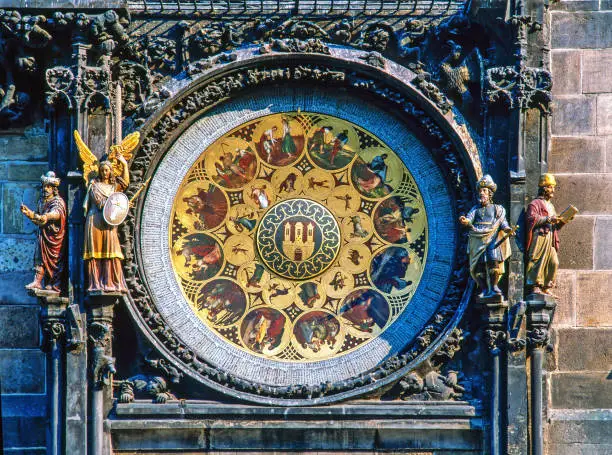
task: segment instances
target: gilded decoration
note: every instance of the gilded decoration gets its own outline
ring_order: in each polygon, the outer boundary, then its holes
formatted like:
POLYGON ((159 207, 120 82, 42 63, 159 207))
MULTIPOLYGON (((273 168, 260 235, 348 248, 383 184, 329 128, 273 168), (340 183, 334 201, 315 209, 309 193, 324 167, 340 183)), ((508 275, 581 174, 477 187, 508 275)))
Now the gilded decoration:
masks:
POLYGON ((172 261, 176 277, 188 302, 201 321, 226 341, 251 354, 282 361, 304 361, 323 360, 353 351, 383 333, 409 304, 421 278, 427 254, 427 220, 422 197, 410 173, 398 155, 371 133, 349 122, 332 116, 306 112, 288 112, 257 118, 230 131, 207 148, 186 175, 175 198, 169 231, 172 261))

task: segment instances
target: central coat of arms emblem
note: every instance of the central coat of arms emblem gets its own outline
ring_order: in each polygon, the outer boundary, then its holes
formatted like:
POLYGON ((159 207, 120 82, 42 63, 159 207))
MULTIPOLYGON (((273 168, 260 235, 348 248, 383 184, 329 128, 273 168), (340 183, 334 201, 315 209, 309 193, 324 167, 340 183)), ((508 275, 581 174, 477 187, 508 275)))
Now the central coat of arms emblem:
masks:
POLYGON ((340 249, 341 237, 339 225, 330 211, 320 203, 307 199, 297 198, 283 201, 275 205, 263 216, 257 232, 257 244, 260 255, 264 263, 274 272, 282 277, 300 280, 309 279, 322 273, 333 263, 340 249))

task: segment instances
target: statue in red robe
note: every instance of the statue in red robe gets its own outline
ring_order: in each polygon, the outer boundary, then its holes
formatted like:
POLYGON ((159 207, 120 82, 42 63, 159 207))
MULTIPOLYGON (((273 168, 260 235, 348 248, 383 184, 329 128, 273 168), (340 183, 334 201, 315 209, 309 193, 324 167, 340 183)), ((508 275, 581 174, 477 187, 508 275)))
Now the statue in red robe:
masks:
POLYGON ((25 287, 30 290, 42 289, 59 293, 62 289, 65 267, 65 251, 64 244, 66 220, 66 204, 57 191, 61 180, 56 177, 54 172, 50 171, 41 177, 42 188, 41 197, 38 202, 36 211, 31 210, 25 204, 21 204, 21 212, 39 228, 34 260, 35 277, 33 281, 25 287))

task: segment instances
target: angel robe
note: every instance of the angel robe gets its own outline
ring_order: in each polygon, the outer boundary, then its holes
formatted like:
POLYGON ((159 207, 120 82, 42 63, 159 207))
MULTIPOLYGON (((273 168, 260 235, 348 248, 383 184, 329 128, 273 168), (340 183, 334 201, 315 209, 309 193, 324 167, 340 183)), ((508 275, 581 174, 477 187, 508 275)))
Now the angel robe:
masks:
POLYGON ((98 180, 93 180, 89 187, 84 203, 86 214, 84 248, 83 257, 87 262, 89 281, 87 292, 127 292, 127 287, 123 273, 121 261, 124 257, 121 248, 116 226, 112 226, 106 223, 103 216, 103 208, 108 198, 113 192, 121 191, 126 187, 118 177, 117 183, 104 183, 98 180))

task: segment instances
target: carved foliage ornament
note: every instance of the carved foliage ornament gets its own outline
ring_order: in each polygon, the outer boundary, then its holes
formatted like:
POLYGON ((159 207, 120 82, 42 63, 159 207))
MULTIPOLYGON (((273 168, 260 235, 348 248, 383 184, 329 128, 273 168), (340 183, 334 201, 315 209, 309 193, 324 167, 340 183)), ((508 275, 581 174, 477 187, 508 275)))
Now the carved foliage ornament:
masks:
POLYGON ((511 109, 518 108, 522 109, 539 108, 544 114, 550 114, 549 105, 552 99, 551 91, 552 87, 552 77, 550 72, 541 68, 522 67, 519 69, 509 66, 489 68, 486 73, 486 84, 485 97, 489 104, 503 103, 511 109))
MULTIPOLYGON (((181 99, 148 129, 144 131, 142 144, 132 162, 133 181, 127 193, 132 194, 146 176, 151 162, 162 152, 164 142, 187 119, 206 110, 215 103, 236 95, 245 90, 281 82, 313 82, 331 87, 344 87, 369 93, 390 104, 403 113, 410 122, 414 123, 430 147, 448 181, 458 210, 466 210, 471 197, 466 171, 453 145, 435 122, 401 93, 384 84, 340 68, 334 68, 304 63, 296 66, 275 66, 241 69, 202 85, 181 99)), ((126 249, 125 274, 131 293, 130 297, 151 332, 174 356, 200 375, 225 387, 249 394, 279 398, 293 398, 308 399, 341 393, 373 383, 404 367, 437 340, 445 331, 459 307, 467 282, 467 270, 464 255, 457 254, 452 278, 435 316, 425 328, 420 342, 393 356, 377 367, 348 380, 335 383, 329 382, 314 386, 275 386, 248 381, 219 370, 194 354, 167 325, 157 310, 143 282, 136 263, 135 218, 131 213, 121 229, 122 242, 126 249)), ((465 244, 460 242, 458 248, 465 249, 465 244)))

